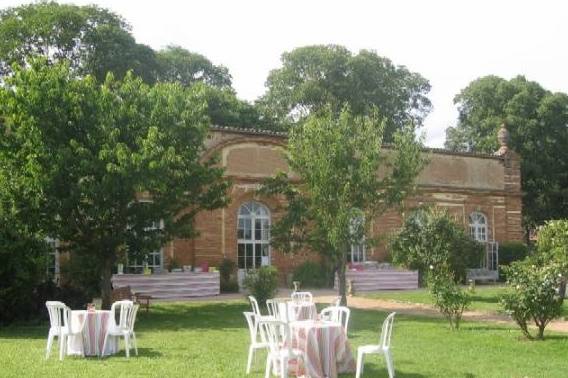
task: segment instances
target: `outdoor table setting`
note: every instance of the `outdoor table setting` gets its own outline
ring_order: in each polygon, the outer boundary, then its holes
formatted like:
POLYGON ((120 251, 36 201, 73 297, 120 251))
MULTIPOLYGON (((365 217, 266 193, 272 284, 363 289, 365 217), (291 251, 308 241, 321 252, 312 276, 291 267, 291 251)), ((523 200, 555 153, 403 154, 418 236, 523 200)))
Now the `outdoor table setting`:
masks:
MULTIPOLYGON (((354 373, 356 365, 351 350, 347 336, 343 327, 340 323, 326 320, 301 320, 291 322, 290 325, 292 347, 303 351, 305 355, 305 360, 299 371, 306 376, 317 378, 331 377, 334 378, 340 373, 354 373)), ((289 371, 294 372, 296 368, 291 366, 289 371)), ((295 360, 291 360, 292 365, 298 362, 295 360)))
POLYGON ((105 310, 75 310, 71 311, 71 324, 84 324, 82 333, 68 337, 67 346, 68 349, 67 354, 72 355, 82 355, 84 350, 84 356, 106 356, 118 353, 118 338, 113 336, 109 335, 104 352, 102 351, 106 332, 109 326, 111 311, 105 310))
POLYGON ((280 314, 287 314, 287 321, 314 320, 317 318, 317 309, 315 303, 311 302, 301 301, 297 301, 286 299, 278 302, 280 309, 280 314))

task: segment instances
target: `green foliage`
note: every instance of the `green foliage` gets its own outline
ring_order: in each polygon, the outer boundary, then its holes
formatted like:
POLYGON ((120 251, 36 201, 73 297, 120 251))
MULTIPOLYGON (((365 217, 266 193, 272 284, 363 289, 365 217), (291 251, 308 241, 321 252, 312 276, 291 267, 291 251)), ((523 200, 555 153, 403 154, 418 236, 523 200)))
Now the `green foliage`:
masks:
MULTIPOLYGON (((14 75, 6 79, 7 85, 0 88, 0 116, 4 121, 0 131, 5 137, 0 140, 0 177, 6 176, 16 183, 31 182, 29 191, 39 193, 35 215, 50 236, 67 241, 66 247, 74 253, 98 255, 102 276, 101 285, 105 306, 110 299, 110 277, 118 253, 126 248, 131 256, 141 257, 158 248, 173 237, 190 237, 194 235, 193 220, 199 211, 219 208, 227 204, 226 190, 230 184, 223 178, 223 170, 215 166, 215 160, 201 161, 204 140, 209 128, 204 102, 196 91, 173 84, 157 84, 151 87, 129 74, 122 81, 116 81, 110 75, 102 85, 90 77, 77 79, 65 64, 50 65, 40 61, 33 61, 31 66, 24 69, 16 67, 14 75), (159 220, 163 227, 155 227, 159 220)), ((18 198, 19 194, 9 187, 7 197, 18 198)))
POLYGON ((226 67, 214 65, 211 61, 204 56, 187 50, 179 46, 171 45, 157 52, 157 58, 159 66, 158 75, 158 80, 162 82, 176 82, 187 87, 199 82, 215 87, 224 88, 231 88, 231 76, 226 67))
POLYGON ((508 241, 499 244, 499 262, 500 270, 499 272, 500 280, 504 280, 505 276, 502 267, 509 266, 512 262, 524 260, 529 254, 529 249, 527 245, 521 242, 515 241, 508 241))
POLYGON ((457 282, 464 282, 467 268, 477 267, 482 259, 483 251, 483 246, 473 240, 467 235, 462 226, 456 223, 455 219, 443 210, 435 208, 419 208, 406 217, 402 228, 392 239, 390 243, 390 251, 393 263, 411 269, 418 269, 423 283, 432 266, 435 272, 439 270, 452 272, 457 282))
POLYGON ((536 256, 540 261, 545 262, 552 260, 557 262, 564 266, 568 266, 568 219, 561 220, 548 221, 544 226, 539 229, 536 250, 536 256))
POLYGON ((454 102, 458 105, 459 117, 457 126, 446 129, 446 147, 455 150, 469 150, 490 153, 496 152, 498 146, 496 136, 501 124, 505 121, 510 132, 510 147, 521 156, 521 176, 523 192, 523 215, 525 224, 529 226, 539 225, 550 219, 568 218, 568 158, 568 129, 566 125, 568 121, 568 95, 561 93, 553 93, 545 89, 539 83, 528 81, 522 76, 507 80, 494 76, 486 76, 472 82, 456 96, 454 102))
POLYGON ((60 262, 60 273, 63 278, 64 276, 64 281, 68 286, 81 289, 88 297, 99 297, 101 292, 101 287, 102 265, 100 259, 96 254, 80 253, 76 253, 69 256, 69 258, 60 262))
POLYGON ((431 104, 426 95, 430 89, 428 81, 418 74, 411 72, 404 66, 395 66, 389 59, 378 56, 374 51, 362 50, 356 55, 344 47, 336 45, 316 45, 297 48, 282 55, 282 67, 271 71, 266 82, 267 93, 259 99, 258 104, 266 118, 272 119, 283 127, 302 121, 310 114, 330 109, 337 115, 347 103, 350 107, 352 114, 372 116, 376 107, 380 109, 385 121, 383 133, 385 141, 392 142, 395 131, 404 129, 409 124, 420 125, 431 108, 431 104))
POLYGON ((310 261, 307 261, 295 268, 293 272, 293 281, 297 281, 301 282, 301 288, 320 288, 329 287, 330 283, 330 278, 331 274, 324 264, 310 261))
POLYGON ((448 321, 451 329, 459 329, 460 323, 464 310, 468 307, 471 302, 471 296, 458 285, 456 284, 454 275, 444 268, 439 270, 434 270, 428 277, 428 286, 433 297, 435 305, 448 321))
POLYGON ((278 280, 278 273, 275 267, 271 266, 262 266, 261 268, 254 270, 247 271, 247 274, 244 281, 244 285, 249 291, 250 295, 254 296, 261 306, 265 305, 266 300, 273 298, 277 292, 278 280))
POLYGON ((60 4, 53 2, 40 2, 6 9, 0 11, 0 77, 13 73, 12 64, 23 66, 30 64, 30 57, 41 56, 53 63, 65 60, 69 63, 71 69, 83 75, 92 74, 100 81, 104 80, 108 72, 112 72, 121 79, 129 69, 151 84, 155 79, 156 62, 153 49, 136 43, 130 32, 130 26, 119 16, 108 10, 93 5, 83 6, 60 4))
MULTIPOLYGON (((266 181, 261 193, 267 195, 283 195, 286 199, 282 218, 272 228, 272 242, 275 247, 286 252, 295 251, 306 245, 322 255, 338 268, 341 296, 345 295, 345 270, 346 254, 351 244, 360 242, 368 231, 365 227, 352 227, 354 219, 362 216, 366 219, 370 219, 396 205, 412 190, 414 179, 424 163, 419 144, 415 139, 412 129, 406 129, 395 134, 394 143, 388 151, 382 151, 385 121, 377 116, 363 117, 353 116, 347 107, 337 116, 329 109, 321 113, 312 115, 303 124, 291 130, 288 146, 288 161, 291 170, 301 177, 301 181, 291 182, 284 172, 266 181), (381 168, 387 172, 381 178, 377 173, 381 168)), ((366 238, 369 243, 373 238, 366 238)))
POLYGON ((239 291, 239 287, 238 282, 235 275, 237 266, 235 262, 230 259, 224 258, 221 262, 219 266, 220 277, 221 293, 231 293, 239 291))
POLYGON ((561 314, 562 300, 558 293, 558 289, 564 278, 562 266, 554 261, 544 265, 538 264, 533 260, 529 259, 524 261, 515 262, 505 269, 509 291, 502 297, 501 302, 504 309, 516 322, 525 336, 530 339, 535 338, 540 339, 544 338, 544 331, 549 322, 561 314), (538 330, 536 336, 532 335, 528 327, 532 319, 538 330))
POLYGON ((47 278, 47 262, 48 244, 40 237, 27 231, 25 227, 19 227, 17 222, 4 216, 0 213, 0 261, 3 261, 0 265, 0 324, 7 323, 17 320, 25 320, 37 316, 38 312, 37 304, 34 300, 34 292, 37 286, 47 278))

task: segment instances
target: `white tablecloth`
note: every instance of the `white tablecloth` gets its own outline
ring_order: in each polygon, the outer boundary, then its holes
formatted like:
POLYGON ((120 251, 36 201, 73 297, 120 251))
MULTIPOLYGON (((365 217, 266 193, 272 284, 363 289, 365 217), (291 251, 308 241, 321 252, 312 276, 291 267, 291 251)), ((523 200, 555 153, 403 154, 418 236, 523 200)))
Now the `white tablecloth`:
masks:
POLYGON ((81 336, 72 336, 68 338, 68 354, 82 355, 83 347, 86 356, 105 356, 117 353, 118 349, 118 338, 113 336, 108 336, 107 344, 104 353, 101 353, 103 347, 105 334, 109 323, 110 311, 101 310, 97 310, 93 312, 89 312, 85 310, 74 310, 71 314, 71 321, 74 326, 80 326, 84 321, 85 323, 81 336))
POLYGON ((279 301, 280 310, 280 314, 287 314, 287 318, 281 320, 288 321, 311 320, 317 319, 318 314, 317 309, 315 304, 311 302, 297 302, 289 300, 280 302, 279 301))

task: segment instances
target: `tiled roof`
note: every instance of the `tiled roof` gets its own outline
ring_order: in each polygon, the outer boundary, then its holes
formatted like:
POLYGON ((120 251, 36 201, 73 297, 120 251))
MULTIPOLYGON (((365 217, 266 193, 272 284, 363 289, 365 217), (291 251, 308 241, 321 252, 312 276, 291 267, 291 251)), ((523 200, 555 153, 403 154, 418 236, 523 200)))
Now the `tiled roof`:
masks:
MULTIPOLYGON (((251 135, 268 136, 273 136, 281 138, 285 138, 288 136, 288 132, 248 128, 227 126, 212 125, 210 130, 218 131, 251 135)), ((429 152, 448 155, 483 158, 490 159, 502 159, 502 157, 495 154, 491 154, 474 152, 456 151, 441 148, 425 147, 422 150, 429 152)), ((392 144, 384 144, 384 147, 392 148, 392 144)))

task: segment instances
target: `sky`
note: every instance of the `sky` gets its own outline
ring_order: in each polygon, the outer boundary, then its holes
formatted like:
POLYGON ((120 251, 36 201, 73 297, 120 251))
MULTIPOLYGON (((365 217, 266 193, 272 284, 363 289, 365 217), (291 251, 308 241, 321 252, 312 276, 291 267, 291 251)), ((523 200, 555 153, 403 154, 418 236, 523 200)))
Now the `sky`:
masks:
MULTIPOLYGON (((274 1, 268 0, 203 0, 199 1, 183 0, 76 0, 64 1, 81 5, 94 3, 122 15, 132 26, 132 31, 137 41, 158 49, 170 44, 175 44, 204 55, 215 63, 227 66, 233 78, 233 85, 239 97, 251 101, 264 93, 264 83, 270 70, 280 67, 280 54, 293 48, 313 44, 341 44, 355 52, 361 49, 370 49, 423 76, 430 81, 432 88, 428 96, 434 105, 423 126, 427 146, 442 147, 445 137, 445 128, 456 124, 457 109, 453 102, 453 97, 475 79, 490 74, 509 79, 520 74, 552 91, 568 92, 568 50, 566 42, 568 35, 568 2, 547 0, 533 1, 483 0, 467 1, 417 0, 375 1, 297 0, 274 1)), ((23 4, 29 1, 0 0, 0 8, 23 4)))

